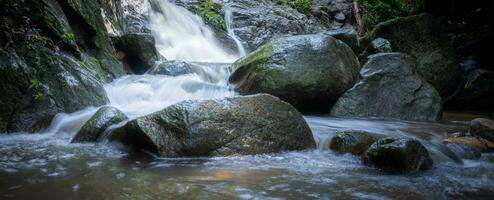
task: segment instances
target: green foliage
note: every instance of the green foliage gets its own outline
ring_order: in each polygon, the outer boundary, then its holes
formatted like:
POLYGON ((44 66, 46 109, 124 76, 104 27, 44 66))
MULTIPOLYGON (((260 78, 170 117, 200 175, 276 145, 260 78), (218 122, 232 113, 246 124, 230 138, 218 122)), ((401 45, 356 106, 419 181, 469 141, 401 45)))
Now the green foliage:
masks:
POLYGON ((74 33, 70 32, 68 33, 66 33, 62 35, 62 40, 67 43, 72 42, 74 42, 76 40, 75 35, 74 33))
POLYGON ((308 14, 311 12, 311 0, 278 0, 275 2, 279 5, 288 5, 295 9, 299 12, 307 15, 308 14))
POLYGON ((294 0, 294 8, 296 9, 300 12, 305 14, 309 14, 311 10, 311 0, 294 0))
POLYGON ((34 80, 30 80, 30 83, 29 88, 32 92, 33 93, 32 98, 33 96, 33 101, 37 103, 41 102, 43 99, 43 86, 41 82, 39 80, 33 79, 34 80))
POLYGON ((414 13, 421 9, 424 3, 424 0, 358 0, 362 7, 364 11, 363 20, 366 26, 370 28, 377 24, 377 23, 391 19, 402 16, 406 16, 414 13))
POLYGON ((211 25, 216 28, 225 30, 226 29, 224 20, 222 16, 218 14, 221 9, 221 5, 214 2, 214 0, 202 0, 202 2, 200 6, 196 5, 192 7, 192 11, 197 14, 201 16, 207 24, 211 25))

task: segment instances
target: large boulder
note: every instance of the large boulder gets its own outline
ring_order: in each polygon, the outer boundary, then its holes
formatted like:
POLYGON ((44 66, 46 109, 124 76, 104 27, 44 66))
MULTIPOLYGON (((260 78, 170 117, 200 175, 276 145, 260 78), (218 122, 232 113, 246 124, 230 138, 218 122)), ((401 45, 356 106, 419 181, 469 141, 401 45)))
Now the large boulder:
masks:
POLYGON ((387 172, 397 173, 406 172, 415 172, 428 169, 432 166, 433 162, 426 148, 417 140, 408 138, 395 138, 387 137, 379 140, 375 143, 371 145, 369 149, 363 154, 362 159, 365 164, 373 166, 387 172))
POLYGON ((60 112, 73 112, 91 106, 97 106, 106 104, 108 100, 105 92, 103 86, 104 81, 99 76, 104 74, 97 74, 93 69, 99 66, 94 64, 90 59, 84 62, 65 54, 56 52, 42 46, 36 46, 36 49, 29 52, 19 54, 13 49, 0 50, 0 93, 0 107, 3 109, 0 113, 0 132, 13 132, 24 131, 33 132, 38 131, 48 126, 53 116, 60 112))
POLYGON ((247 56, 237 61, 233 65, 233 72, 229 79, 235 86, 236 90, 244 94, 268 93, 278 97, 285 101, 289 102, 301 111, 309 111, 328 112, 330 108, 334 103, 347 89, 351 88, 357 79, 358 73, 360 68, 358 60, 348 45, 322 32, 321 34, 303 35, 279 38, 272 40, 247 56))
POLYGON ((370 117, 393 118, 406 120, 427 121, 434 121, 440 119, 441 115, 441 98, 436 90, 421 78, 414 70, 416 65, 413 58, 404 54, 398 53, 385 53, 373 55, 369 57, 369 61, 365 64, 360 73, 361 79, 354 87, 349 90, 342 96, 331 110, 331 114, 337 116, 362 117, 370 117))
POLYGON ((2 20, 0 38, 0 94, 0 105, 3 109, 0 115, 0 132, 17 132, 22 131, 35 132, 47 127, 55 114, 62 112, 73 112, 91 106, 98 106, 106 104, 108 100, 102 85, 123 74, 123 66, 116 57, 116 53, 108 37, 104 23, 99 11, 101 7, 98 0, 89 0, 85 1, 75 0, 40 0, 38 1, 15 1, 16 3, 2 5, 0 15, 2 20))
POLYGON ((375 134, 363 131, 344 131, 339 133, 332 138, 329 145, 329 149, 342 153, 350 153, 354 155, 360 155, 364 153, 368 148, 382 136, 375 134))
POLYGON ((370 31, 362 41, 363 47, 367 46, 376 38, 380 37, 388 40, 391 44, 393 50, 399 52, 409 54, 417 60, 417 72, 428 82, 444 97, 449 95, 454 92, 461 80, 461 71, 456 56, 455 50, 447 33, 447 23, 429 14, 421 14, 413 16, 396 18, 376 25, 374 29, 370 31))
POLYGON ((173 105, 155 113, 129 121, 126 125, 113 131, 110 135, 109 140, 117 140, 132 147, 170 157, 183 156, 208 156, 217 155, 224 156, 238 154, 251 154, 270 153, 293 150, 300 150, 315 147, 315 142, 308 126, 299 112, 289 104, 267 94, 262 94, 253 96, 235 97, 215 100, 193 101, 186 101, 173 105))
POLYGON ((474 136, 477 136, 483 138, 492 142, 494 142, 494 121, 489 119, 483 118, 479 118, 472 120, 470 124, 470 134, 474 136))
POLYGON ((72 143, 96 142, 109 127, 117 124, 128 119, 126 115, 115 107, 108 106, 104 106, 99 108, 97 112, 87 121, 77 133, 72 140, 72 143))
POLYGON ((128 64, 134 73, 138 74, 142 74, 154 66, 156 62, 160 60, 160 55, 157 50, 155 46, 155 42, 154 38, 151 34, 143 33, 133 33, 131 34, 125 34, 119 38, 116 47, 121 51, 125 52, 125 59, 128 64))

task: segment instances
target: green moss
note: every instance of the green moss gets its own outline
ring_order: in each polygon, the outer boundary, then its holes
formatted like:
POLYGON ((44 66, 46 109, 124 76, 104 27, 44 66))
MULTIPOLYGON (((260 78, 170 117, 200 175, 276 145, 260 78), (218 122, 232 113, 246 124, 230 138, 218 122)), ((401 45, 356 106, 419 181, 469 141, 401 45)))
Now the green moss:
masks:
POLYGON ((380 22, 395 18, 397 17, 410 15, 415 13, 423 8, 424 0, 362 0, 358 0, 364 12, 363 17, 362 17, 366 27, 370 28, 374 26, 380 22))
POLYGON ((218 29, 226 30, 226 27, 225 22, 223 18, 219 13, 221 9, 221 5, 214 2, 214 0, 202 0, 201 4, 200 5, 196 5, 192 7, 192 11, 198 15, 200 15, 206 23, 218 29))

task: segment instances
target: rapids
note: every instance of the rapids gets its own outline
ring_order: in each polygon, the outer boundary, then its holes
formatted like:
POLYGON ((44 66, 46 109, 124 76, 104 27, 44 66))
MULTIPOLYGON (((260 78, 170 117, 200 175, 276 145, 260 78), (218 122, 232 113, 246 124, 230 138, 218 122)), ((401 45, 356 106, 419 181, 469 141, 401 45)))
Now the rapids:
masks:
MULTIPOLYGON (((41 133, 32 134, 26 133, 0 134, 0 199, 159 199, 166 198, 205 199, 424 199, 440 199, 494 196, 494 154, 484 154, 480 160, 462 159, 454 150, 442 144, 441 140, 448 134, 468 129, 468 120, 474 116, 461 117, 447 116, 441 123, 430 123, 375 119, 349 119, 324 116, 305 116, 317 143, 318 149, 266 155, 202 158, 179 158, 139 157, 126 153, 125 148, 115 143, 71 144, 70 140, 80 127, 96 112, 97 108, 92 107, 75 113, 60 113, 54 119, 51 126, 41 133), (344 130, 365 130, 392 136, 404 136, 417 138, 427 147, 435 162, 432 169, 418 174, 400 175, 385 174, 367 166, 362 165, 358 157, 347 154, 339 154, 327 149, 329 141, 337 131, 344 130)), ((227 54, 214 38, 214 34, 198 16, 165 0, 153 0, 147 7, 150 19, 149 27, 156 38, 158 51, 169 60, 193 61, 204 69, 199 72, 174 77, 161 75, 127 75, 107 84, 105 88, 111 105, 120 109, 131 118, 142 116, 184 100, 220 98, 237 95, 228 85, 229 64, 246 53, 234 33, 231 11, 225 11, 229 35, 238 43, 239 55, 227 54)), ((147 10, 145 5, 139 11, 147 10)), ((122 3, 128 6, 129 0, 122 3)))

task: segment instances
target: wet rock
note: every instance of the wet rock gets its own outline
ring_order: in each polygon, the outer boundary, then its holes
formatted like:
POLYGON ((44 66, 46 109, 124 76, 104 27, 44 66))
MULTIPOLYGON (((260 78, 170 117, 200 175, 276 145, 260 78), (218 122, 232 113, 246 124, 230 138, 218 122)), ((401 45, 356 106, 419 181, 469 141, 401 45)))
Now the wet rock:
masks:
POLYGON ((417 60, 417 72, 439 92, 444 97, 453 93, 461 80, 461 72, 454 48, 449 37, 446 35, 447 23, 429 14, 414 15, 416 16, 401 17, 378 24, 372 31, 370 31, 362 41, 363 46, 368 46, 375 38, 383 38, 388 40, 391 44, 393 51, 409 54, 417 60))
POLYGON ((102 135, 106 129, 112 125, 115 125, 123 121, 128 119, 126 115, 122 112, 116 108, 109 106, 104 106, 99 109, 82 127, 77 133, 74 137, 71 142, 75 143, 96 142, 102 135))
POLYGON ((274 95, 291 104, 301 111, 307 111, 328 112, 336 99, 354 84, 357 78, 360 66, 358 61, 351 49, 344 43, 326 34, 323 33, 319 34, 294 36, 275 39, 243 58, 237 61, 233 65, 233 72, 229 79, 235 86, 238 91, 244 94, 267 93, 274 95))
POLYGON ((445 144, 449 149, 455 153, 455 155, 462 159, 479 159, 481 156, 481 152, 477 149, 473 147, 467 145, 452 143, 445 144))
POLYGON ((364 117, 372 117, 391 118, 407 120, 424 121, 434 121, 440 119, 441 115, 441 99, 437 91, 420 77, 414 70, 416 66, 414 59, 407 55, 399 53, 384 53, 371 56, 360 72, 361 78, 359 82, 342 96, 331 110, 331 114, 335 116, 364 117))
POLYGON ((166 61, 156 65, 145 73, 150 74, 156 74, 172 76, 177 76, 194 73, 195 71, 202 70, 201 68, 195 65, 188 62, 182 61, 166 61))
POLYGON ((494 143, 491 142, 482 138, 475 137, 471 136, 465 136, 463 137, 454 137, 448 138, 443 140, 443 143, 448 144, 457 144, 470 147, 476 149, 477 151, 484 152, 489 152, 493 150, 494 150, 494 143))
POLYGON ((375 38, 371 43, 360 55, 359 53, 359 60, 363 63, 367 62, 368 60, 368 56, 375 54, 381 53, 385 53, 392 52, 391 43, 387 40, 383 38, 375 38))
POLYGON ((13 49, 0 50, 0 90, 1 95, 0 100, 0 106, 4 109, 0 114, 0 132, 10 132, 25 131, 32 132, 40 130, 48 126, 51 120, 57 113, 64 112, 73 112, 91 106, 105 105, 108 100, 103 87, 105 72, 95 73, 100 69, 98 65, 89 59, 82 61, 68 55, 54 51, 42 46, 36 46, 36 49, 19 56, 13 49))
POLYGON ((164 156, 172 157, 181 156, 225 156, 239 154, 252 154, 273 153, 282 151, 299 150, 315 147, 315 142, 308 126, 299 112, 289 104, 267 94, 227 98, 216 100, 193 101, 193 100, 181 102, 149 115, 132 120, 122 127, 113 131, 109 140, 117 140, 136 149, 146 150, 164 156))
POLYGON ((377 141, 378 138, 383 137, 376 134, 371 133, 363 131, 345 131, 340 133, 339 133, 331 139, 329 146, 330 149, 341 153, 350 153, 356 155, 360 155, 364 153, 373 143, 377 141))
POLYGON ((473 120, 472 120, 470 124, 470 133, 471 135, 480 137, 492 142, 494 142, 494 121, 489 119, 483 118, 478 118, 473 120))
POLYGON ((354 52, 358 51, 359 47, 359 44, 357 32, 352 28, 348 28, 344 29, 340 29, 324 32, 331 36, 345 43, 354 50, 354 52))
POLYGON ((458 109, 467 110, 490 111, 494 111, 494 105, 491 103, 494 102, 494 72, 478 69, 479 70, 474 70, 467 75, 466 81, 463 87, 461 87, 456 98, 449 102, 454 107, 458 109))
POLYGON ((434 164, 426 148, 417 140, 409 138, 395 138, 387 137, 379 140, 370 146, 370 148, 363 154, 362 159, 364 164, 370 165, 387 172, 397 173, 398 172, 416 172, 428 169, 434 164))
POLYGON ((98 106, 106 104, 108 99, 103 88, 103 84, 124 74, 123 65, 116 57, 116 53, 108 37, 103 19, 100 14, 101 5, 98 0, 76 0, 70 1, 41 0, 37 1, 18 1, 14 4, 2 5, 1 23, 2 34, 0 54, 0 94, 0 106, 4 109, 0 114, 0 132, 17 132, 21 131, 34 132, 47 127, 55 114, 62 112, 73 112, 91 106, 98 106), (5 35, 15 36, 5 38, 5 35))
MULTIPOLYGON (((306 13, 302 13, 295 8, 290 1, 263 1, 241 0, 232 0, 227 2, 221 2, 223 8, 222 13, 227 6, 232 11, 233 19, 233 26, 235 33, 244 44, 246 49, 255 50, 273 38, 289 34, 293 35, 314 33, 324 31, 330 29, 351 28, 352 3, 348 1, 311 1, 311 11, 306 13), (333 17, 337 15, 338 20, 333 17)), ((193 10, 193 6, 198 1, 178 0, 177 4, 193 10)))
POLYGON ((155 43, 154 38, 151 34, 139 33, 135 33, 133 34, 126 34, 122 36, 118 39, 117 45, 117 49, 125 52, 125 59, 134 73, 139 74, 143 74, 153 66, 160 59, 160 55, 155 47, 155 43))
POLYGON ((388 40, 381 38, 375 38, 371 43, 370 47, 369 47, 372 54, 378 53, 382 53, 391 52, 392 51, 391 44, 388 40))

